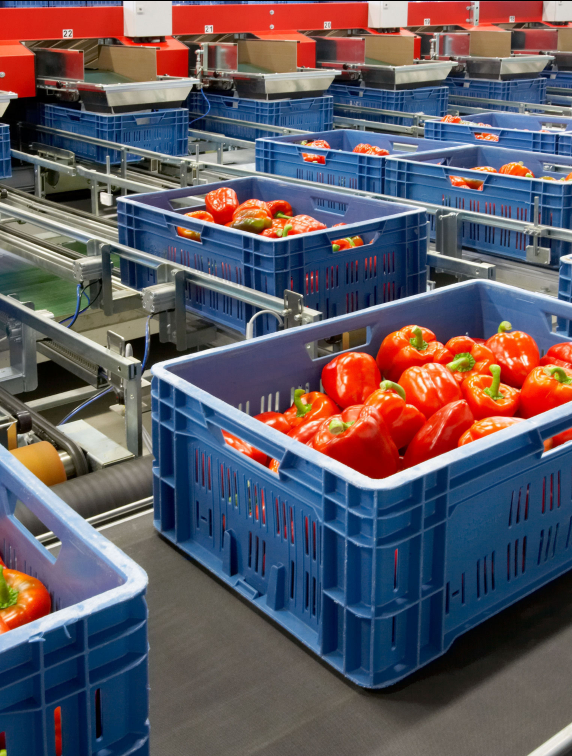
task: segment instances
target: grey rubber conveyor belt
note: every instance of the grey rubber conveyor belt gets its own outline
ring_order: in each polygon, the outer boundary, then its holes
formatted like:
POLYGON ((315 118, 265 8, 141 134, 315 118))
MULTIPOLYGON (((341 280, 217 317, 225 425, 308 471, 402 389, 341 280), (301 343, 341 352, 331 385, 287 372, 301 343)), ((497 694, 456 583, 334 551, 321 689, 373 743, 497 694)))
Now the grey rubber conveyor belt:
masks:
POLYGON ((525 756, 572 721, 572 571, 458 639, 446 655, 393 688, 372 692, 361 691, 346 682, 160 537, 154 529, 150 513, 102 531, 146 570, 150 580, 148 599, 150 615, 151 756, 525 756))

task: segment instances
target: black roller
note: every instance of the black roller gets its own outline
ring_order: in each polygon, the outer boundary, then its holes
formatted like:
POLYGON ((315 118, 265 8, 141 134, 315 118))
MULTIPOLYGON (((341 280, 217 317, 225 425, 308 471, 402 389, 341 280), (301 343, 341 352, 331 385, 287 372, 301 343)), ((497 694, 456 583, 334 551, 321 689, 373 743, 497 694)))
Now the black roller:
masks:
MULTIPOLYGON (((55 485, 51 489, 74 510, 87 519, 152 496, 153 483, 152 478, 152 455, 131 460, 55 485)), ((16 515, 32 534, 36 536, 46 532, 46 527, 28 510, 18 505, 16 515)))

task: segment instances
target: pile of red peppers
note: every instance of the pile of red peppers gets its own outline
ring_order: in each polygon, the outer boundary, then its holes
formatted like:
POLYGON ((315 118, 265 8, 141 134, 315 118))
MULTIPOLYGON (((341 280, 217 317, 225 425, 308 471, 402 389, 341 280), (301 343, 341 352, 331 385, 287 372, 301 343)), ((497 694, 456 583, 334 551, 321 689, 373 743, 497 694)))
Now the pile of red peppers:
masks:
MULTIPOLYGON (((572 342, 556 344, 541 358, 538 346, 529 334, 512 328, 510 323, 503 321, 494 335, 487 340, 459 335, 442 344, 430 329, 412 324, 389 334, 382 342, 376 357, 360 352, 346 352, 335 357, 323 368, 321 376, 323 392, 295 390, 293 405, 283 413, 267 412, 257 415, 256 419, 367 476, 376 479, 384 478, 572 401, 572 342)), ((279 473, 279 462, 225 431, 226 443, 275 472, 279 473)), ((572 429, 545 442, 546 450, 572 440, 572 429)))
MULTIPOLYGON (((258 235, 270 239, 279 239, 326 229, 328 227, 311 216, 303 214, 295 215, 291 204, 285 200, 264 201, 251 198, 240 204, 236 192, 231 187, 222 187, 208 193, 205 197, 206 210, 199 210, 183 214, 187 217, 206 222, 225 226, 233 229, 258 235)), ((364 241, 359 235, 332 241, 332 248, 334 252, 364 245, 364 241)), ((200 232, 177 226, 177 235, 196 241, 201 242, 200 232)), ((333 228, 344 227, 345 223, 334 224, 333 228)))

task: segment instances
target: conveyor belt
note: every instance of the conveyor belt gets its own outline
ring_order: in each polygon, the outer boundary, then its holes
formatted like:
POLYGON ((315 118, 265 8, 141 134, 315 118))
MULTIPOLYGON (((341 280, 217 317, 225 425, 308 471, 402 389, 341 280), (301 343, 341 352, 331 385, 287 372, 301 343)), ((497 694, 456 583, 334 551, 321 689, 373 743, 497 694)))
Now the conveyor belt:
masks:
POLYGON ((525 756, 571 721, 570 684, 572 669, 572 572, 461 637, 446 655, 395 688, 374 692, 363 692, 346 683, 224 587, 162 540, 154 531, 150 513, 104 530, 104 534, 146 569, 150 577, 149 604, 152 753, 167 756, 268 756, 525 756))

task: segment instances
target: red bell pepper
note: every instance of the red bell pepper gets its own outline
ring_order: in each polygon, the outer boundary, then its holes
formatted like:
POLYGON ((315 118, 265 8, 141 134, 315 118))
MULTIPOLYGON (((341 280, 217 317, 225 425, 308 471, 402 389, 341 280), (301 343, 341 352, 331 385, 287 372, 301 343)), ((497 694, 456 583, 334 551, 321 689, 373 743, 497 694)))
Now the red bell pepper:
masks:
POLYGON ((294 393, 294 402, 292 406, 284 412, 284 417, 289 424, 291 429, 314 420, 324 419, 339 413, 340 409, 330 397, 323 393, 316 391, 307 393, 302 389, 296 389, 294 393))
POLYGON ((520 388, 531 370, 538 366, 540 358, 538 347, 532 336, 520 331, 512 331, 512 325, 504 320, 499 326, 498 333, 488 339, 486 344, 494 354, 495 362, 501 366, 501 380, 512 387, 520 388))
POLYGON ((459 336, 451 339, 445 344, 445 348, 449 350, 455 357, 447 366, 452 373, 459 384, 473 375, 489 375, 489 367, 494 361, 494 356, 491 350, 467 336, 459 336))
POLYGON ((459 400, 445 405, 428 420, 418 432, 408 446, 404 456, 404 468, 409 468, 457 448, 460 437, 474 424, 474 419, 468 404, 465 400, 459 400))
POLYGON ((457 116, 447 115, 443 117, 442 117, 440 122, 447 123, 456 124, 460 124, 462 120, 460 116, 457 116))
POLYGON ((375 146, 373 146, 367 143, 360 143, 351 151, 354 153, 363 154, 375 156, 386 156, 390 154, 388 150, 375 146))
POLYGON ((479 166, 477 167, 473 167, 471 170, 484 172, 489 173, 498 173, 498 171, 494 168, 490 166, 479 166))
POLYGON ((554 358, 546 356, 541 358, 539 362, 539 366, 555 366, 565 368, 572 369, 572 364, 568 362, 554 358))
POLYGON ((263 230, 260 234, 260 236, 276 239, 284 237, 284 228, 289 222, 289 218, 274 218, 270 227, 263 230))
POLYGON ((513 417, 520 407, 520 391, 500 382, 501 368, 497 365, 490 365, 490 375, 474 375, 466 379, 462 385, 462 392, 476 420, 482 419, 493 416, 513 417))
POLYGON ((332 242, 332 248, 334 252, 349 249, 353 247, 358 247, 364 245, 363 239, 359 236, 355 236, 353 237, 347 237, 343 239, 336 240, 332 242))
POLYGON ((323 368, 321 376, 322 384, 325 392, 342 410, 356 404, 363 404, 368 397, 379 387, 381 380, 381 375, 374 359, 366 353, 354 352, 347 352, 336 357, 323 368))
POLYGON ((524 418, 529 418, 572 401, 572 369, 553 366, 539 366, 532 370, 523 384, 521 392, 521 413, 524 418))
POLYGON ((3 622, 3 626, 11 630, 33 621, 49 614, 51 610, 51 599, 48 591, 40 581, 24 573, 0 567, 0 617, 3 622))
MULTIPOLYGON (((204 211, 195 211, 190 213, 184 213, 185 217, 194 218, 201 221, 214 223, 214 219, 210 212, 204 211)), ((196 241, 200 241, 201 237, 200 232, 181 227, 176 228, 178 235, 196 241)))
POLYGON ((289 236, 314 232, 314 231, 326 229, 326 225, 307 215, 298 215, 293 217, 285 227, 283 232, 284 236, 289 236))
POLYGON ((563 342, 554 345, 548 349, 545 355, 541 360, 540 364, 550 364, 564 366, 572 365, 572 342, 563 342), (552 359, 555 359, 559 361, 550 362, 552 359), (550 360, 547 362, 543 362, 543 360, 550 360), (566 363, 566 365, 561 365, 561 363, 566 363))
POLYGON ((316 434, 319 428, 324 422, 324 418, 320 418, 308 421, 291 429, 287 435, 304 444, 308 444, 316 434))
POLYGON ((318 148, 331 149, 330 144, 326 140, 320 139, 315 140, 305 140, 300 143, 302 146, 318 148))
POLYGON ((406 448, 427 420, 421 411, 411 404, 406 404, 401 414, 398 418, 390 427, 390 432, 396 446, 399 450, 406 448))
POLYGON ((239 207, 239 202, 236 192, 230 187, 222 187, 208 193, 205 197, 206 210, 212 215, 216 223, 223 225, 231 221, 235 210, 239 207))
POLYGON ((474 137, 478 140, 481 140, 495 142, 499 142, 499 136, 491 133, 479 133, 481 134, 476 133, 474 137))
POLYGON ((521 177, 534 178, 534 174, 525 166, 524 166, 522 161, 518 162, 511 162, 504 165, 499 169, 499 173, 514 176, 521 177))
POLYGON ((406 405, 405 397, 405 393, 402 387, 395 383, 390 381, 382 381, 379 388, 372 393, 364 402, 365 406, 372 406, 377 409, 389 427, 398 419, 406 405))
POLYGON ((398 451, 380 414, 374 407, 362 407, 356 420, 349 419, 345 412, 330 418, 323 423, 310 444, 313 448, 364 475, 377 479, 388 477, 397 471, 399 458, 398 451))
POLYGON ((230 446, 237 451, 243 454, 252 460, 264 466, 268 465, 268 456, 254 447, 250 444, 223 430, 222 434, 226 444, 230 446))
POLYGON ((288 434, 292 427, 285 414, 269 411, 254 416, 254 418, 284 434, 288 434))
POLYGON ((512 417, 495 417, 493 416, 477 421, 463 434, 459 440, 458 445, 460 447, 473 442, 524 421, 520 418, 512 417))
POLYGON ((226 225, 237 230, 244 231, 251 233, 258 234, 272 226, 273 222, 268 213, 263 208, 251 208, 242 210, 230 223, 226 225))
POLYGON ((551 448, 555 448, 564 444, 572 440, 572 428, 554 436, 551 440, 552 444, 551 443, 551 448))
POLYGON ((272 214, 266 202, 256 199, 249 199, 237 207, 232 216, 232 220, 236 220, 237 218, 242 216, 246 211, 253 210, 263 210, 268 217, 272 217, 272 214))
POLYGON ((410 367, 401 376, 399 383, 405 390, 407 402, 417 407, 428 419, 446 404, 462 399, 461 390, 450 371, 443 365, 436 363, 430 363, 425 365, 410 367))
POLYGON ((267 206, 273 218, 279 217, 280 218, 287 217, 289 218, 293 216, 293 212, 292 207, 288 201, 282 200, 274 200, 266 203, 267 206))
POLYGON ((464 178, 463 177, 450 175, 449 178, 450 182, 453 187, 460 188, 469 188, 464 178))
POLYGON ((269 470, 275 473, 278 473, 279 469, 279 462, 277 459, 273 458, 270 462, 268 466, 269 470))
POLYGON ((442 344, 435 340, 435 335, 427 329, 423 329, 417 326, 407 326, 399 331, 389 334, 382 343, 376 359, 379 368, 384 377, 392 381, 397 381, 406 369, 413 366, 419 366, 434 362, 445 364, 453 359, 452 353, 442 344))
POLYGON ((473 190, 483 190, 484 182, 483 180, 470 178, 464 178, 465 183, 467 187, 473 190))
POLYGON ((324 155, 320 155, 312 153, 302 153, 303 160, 306 162, 321 164, 326 164, 326 159, 324 155))
POLYGON ((382 381, 380 388, 371 394, 365 402, 365 406, 373 406, 379 411, 387 425, 393 440, 399 450, 404 448, 426 421, 425 416, 415 407, 406 403, 405 391, 399 384, 389 381, 382 381))

